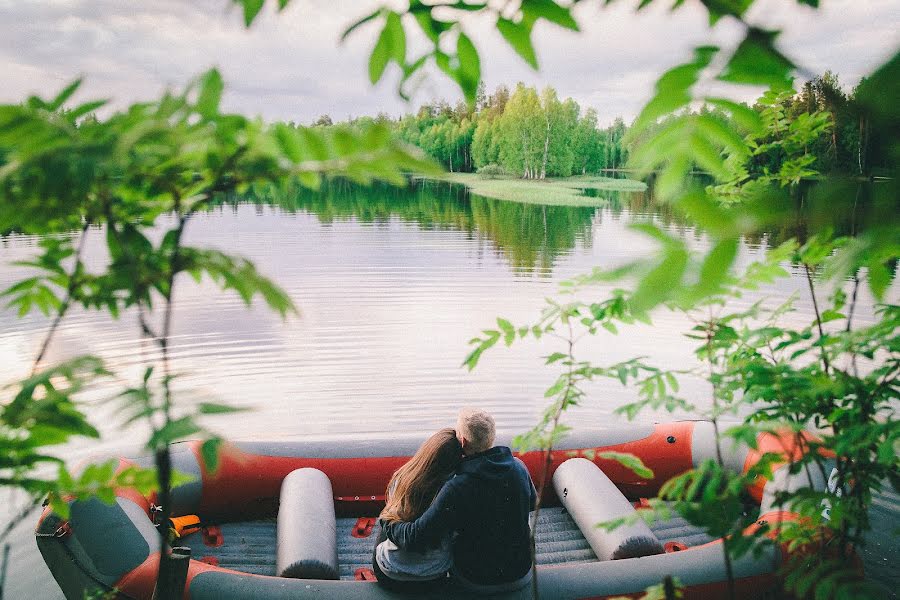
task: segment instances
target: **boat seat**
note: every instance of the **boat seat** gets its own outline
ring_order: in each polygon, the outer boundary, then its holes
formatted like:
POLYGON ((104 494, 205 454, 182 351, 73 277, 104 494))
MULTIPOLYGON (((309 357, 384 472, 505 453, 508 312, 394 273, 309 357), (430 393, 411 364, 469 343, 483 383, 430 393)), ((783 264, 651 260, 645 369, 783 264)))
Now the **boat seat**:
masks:
POLYGON ((276 528, 277 545, 276 574, 281 577, 308 579, 339 579, 335 510, 331 483, 326 474, 314 468, 303 468, 290 472, 282 482, 276 528))
POLYGON ((664 553, 664 547, 646 523, 639 518, 633 523, 629 522, 609 531, 603 528, 598 528, 597 524, 636 515, 636 509, 596 464, 584 458, 571 458, 562 463, 557 469, 553 477, 553 484, 560 501, 575 521, 599 560, 612 560, 639 557, 664 553))

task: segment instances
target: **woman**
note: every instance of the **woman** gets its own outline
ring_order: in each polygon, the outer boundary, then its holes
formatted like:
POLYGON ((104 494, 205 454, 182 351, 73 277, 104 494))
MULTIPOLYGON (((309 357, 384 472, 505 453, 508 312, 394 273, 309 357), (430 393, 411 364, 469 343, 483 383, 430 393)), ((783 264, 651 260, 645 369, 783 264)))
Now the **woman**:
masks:
MULTIPOLYGON (((453 476, 461 460, 462 450, 454 429, 446 428, 439 431, 426 440, 411 459, 393 474, 386 493, 386 505, 378 518, 387 521, 412 521, 422 515, 430 505, 446 481, 453 476)), ((414 591, 432 587, 444 581, 451 564, 451 552, 449 536, 442 540, 439 546, 423 552, 401 550, 387 538, 382 530, 378 538, 373 559, 373 570, 379 582, 390 589, 414 591)))

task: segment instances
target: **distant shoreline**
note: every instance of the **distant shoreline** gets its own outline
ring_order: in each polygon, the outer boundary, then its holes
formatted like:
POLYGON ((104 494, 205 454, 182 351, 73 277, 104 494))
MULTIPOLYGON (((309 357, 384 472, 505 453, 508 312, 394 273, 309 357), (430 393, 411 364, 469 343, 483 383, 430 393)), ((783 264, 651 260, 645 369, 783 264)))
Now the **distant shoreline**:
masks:
POLYGON ((488 177, 473 173, 445 173, 440 175, 426 176, 417 176, 416 179, 443 181, 465 185, 473 193, 484 197, 511 202, 563 206, 598 206, 604 204, 606 199, 599 196, 595 197, 582 195, 582 191, 588 189, 624 192, 643 192, 648 188, 644 182, 628 179, 619 179, 595 175, 589 176, 576 176, 564 178, 550 178, 543 180, 524 179, 508 176, 488 177))

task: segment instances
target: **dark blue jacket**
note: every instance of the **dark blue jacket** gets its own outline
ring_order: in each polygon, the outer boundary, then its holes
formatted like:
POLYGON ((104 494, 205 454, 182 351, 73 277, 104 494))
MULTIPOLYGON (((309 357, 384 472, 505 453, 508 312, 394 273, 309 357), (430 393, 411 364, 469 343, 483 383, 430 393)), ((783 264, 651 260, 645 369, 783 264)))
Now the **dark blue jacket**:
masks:
POLYGON ((530 570, 529 512, 533 509, 536 495, 530 476, 523 463, 513 457, 509 448, 498 446, 479 454, 464 458, 456 475, 445 484, 424 514, 412 522, 383 523, 388 538, 400 548, 419 551, 439 544, 443 536, 455 532, 452 546, 455 569, 470 582, 487 585, 506 583, 522 578, 530 570))

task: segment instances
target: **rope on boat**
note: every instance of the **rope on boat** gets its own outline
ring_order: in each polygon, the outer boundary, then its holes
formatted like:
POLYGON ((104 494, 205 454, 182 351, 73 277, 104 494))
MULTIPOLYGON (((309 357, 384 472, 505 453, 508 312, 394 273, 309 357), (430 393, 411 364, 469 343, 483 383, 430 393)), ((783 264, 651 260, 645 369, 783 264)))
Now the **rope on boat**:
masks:
POLYGON ((70 533, 71 529, 67 521, 63 521, 55 531, 51 533, 47 533, 35 532, 35 537, 42 538, 60 538, 64 537, 70 533))
MULTIPOLYGON (((81 569, 81 572, 91 580, 101 590, 107 594, 111 592, 115 592, 115 598, 122 600, 140 600, 123 592, 117 588, 111 587, 105 582, 101 580, 88 569, 81 569)), ((75 555, 70 549, 67 544, 61 542, 65 534, 57 536, 57 532, 65 526, 67 535, 68 531, 68 523, 64 523, 53 534, 39 533, 35 533, 36 537, 50 537, 57 538, 63 551, 67 554, 71 562, 80 568, 82 566, 75 555)), ((0 600, 2 600, 2 590, 0 590, 0 600)))

